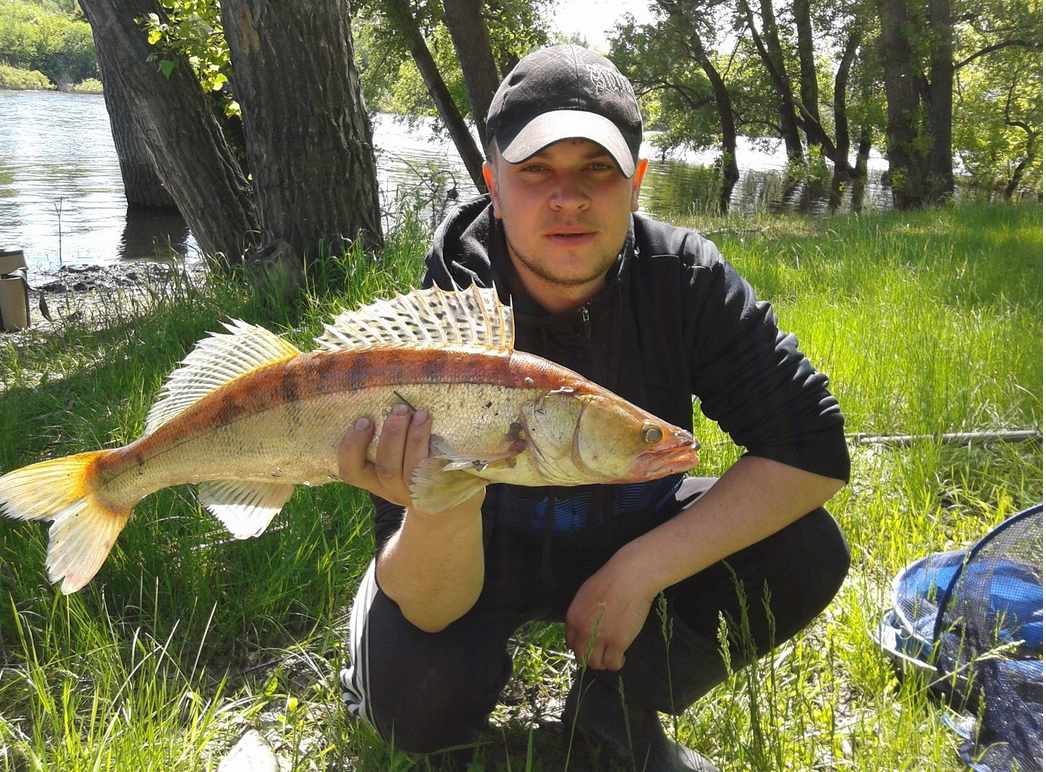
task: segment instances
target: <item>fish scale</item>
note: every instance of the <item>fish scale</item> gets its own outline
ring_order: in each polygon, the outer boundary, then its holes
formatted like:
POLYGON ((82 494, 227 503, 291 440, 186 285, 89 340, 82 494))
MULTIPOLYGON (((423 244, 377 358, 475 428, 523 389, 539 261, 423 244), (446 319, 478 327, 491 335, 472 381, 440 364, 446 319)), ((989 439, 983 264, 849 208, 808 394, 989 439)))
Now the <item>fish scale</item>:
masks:
POLYGON ((474 287, 459 291, 419 290, 337 315, 317 340, 320 349, 306 354, 266 329, 237 321, 198 343, 168 380, 148 416, 144 436, 125 446, 36 463, 0 477, 0 508, 9 518, 52 521, 47 559, 49 577, 69 593, 81 588, 98 571, 138 501, 172 484, 198 484, 201 503, 239 539, 261 534, 290 498, 296 484, 321 485, 338 480, 338 447, 347 429, 360 415, 369 417, 377 429, 367 457, 372 462, 382 427, 394 404, 405 402, 432 415, 431 455, 414 470, 411 492, 414 507, 436 513, 466 500, 492 481, 534 486, 637 482, 691 469, 697 462, 697 444, 689 433, 659 419, 571 371, 542 358, 514 350, 512 310, 500 302, 493 290, 474 287))

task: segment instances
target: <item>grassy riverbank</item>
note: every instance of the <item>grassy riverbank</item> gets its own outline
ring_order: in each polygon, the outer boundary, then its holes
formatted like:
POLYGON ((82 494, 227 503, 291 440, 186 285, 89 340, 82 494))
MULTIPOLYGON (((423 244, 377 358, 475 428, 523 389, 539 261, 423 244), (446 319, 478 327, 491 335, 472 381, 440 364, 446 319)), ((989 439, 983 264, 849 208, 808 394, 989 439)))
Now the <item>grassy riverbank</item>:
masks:
MULTIPOLYGON (((931 438, 945 432, 1042 427, 1042 208, 970 206, 939 211, 816 220, 794 218, 697 223, 765 296, 817 366, 829 373, 854 435, 929 435, 909 446, 853 443, 854 481, 830 503, 851 542, 855 567, 827 615, 770 660, 733 678, 680 719, 678 731, 727 770, 840 769, 874 772, 899 769, 959 770, 957 739, 939 721, 943 712, 911 681, 902 683, 868 636, 885 604, 890 576, 925 552, 966 544, 1008 515, 1042 499, 1042 443, 946 445, 931 438)), ((364 726, 349 723, 337 680, 347 608, 373 545, 364 497, 344 485, 300 490, 264 536, 234 543, 186 489, 165 490, 142 503, 98 576, 80 594, 62 597, 45 579, 43 526, 0 520, 0 770, 211 770, 248 728, 258 729, 276 749, 285 770, 407 770, 415 761, 383 750, 364 726)), ((338 301, 348 305, 410 285, 419 275, 425 235, 408 232, 393 240, 380 263, 353 255, 297 310, 247 296, 241 289, 218 282, 170 281, 111 305, 101 329, 71 319, 50 332, 0 338, 0 472, 47 458, 136 439, 163 379, 199 338, 229 316, 264 323, 305 348, 338 301)), ((556 626, 524 630, 518 643, 517 670, 478 769, 563 770, 565 754, 551 730, 530 731, 556 717, 570 668, 556 626)), ((707 475, 722 471, 737 452, 705 421, 698 425, 707 475)), ((587 769, 585 757, 574 750, 569 769, 587 769)))

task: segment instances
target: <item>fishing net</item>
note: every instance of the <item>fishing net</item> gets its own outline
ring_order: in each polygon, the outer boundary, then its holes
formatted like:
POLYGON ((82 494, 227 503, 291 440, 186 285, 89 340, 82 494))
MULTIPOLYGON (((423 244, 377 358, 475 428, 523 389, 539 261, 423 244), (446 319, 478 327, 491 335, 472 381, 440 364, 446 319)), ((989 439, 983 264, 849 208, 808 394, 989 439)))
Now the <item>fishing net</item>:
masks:
POLYGON ((930 686, 959 712, 947 722, 965 738, 960 752, 967 765, 977 772, 1027 772, 1043 770, 1043 521, 1041 504, 1007 519, 968 549, 930 555, 904 568, 892 583, 893 607, 883 615, 876 638, 882 647, 895 658, 934 675, 930 686))

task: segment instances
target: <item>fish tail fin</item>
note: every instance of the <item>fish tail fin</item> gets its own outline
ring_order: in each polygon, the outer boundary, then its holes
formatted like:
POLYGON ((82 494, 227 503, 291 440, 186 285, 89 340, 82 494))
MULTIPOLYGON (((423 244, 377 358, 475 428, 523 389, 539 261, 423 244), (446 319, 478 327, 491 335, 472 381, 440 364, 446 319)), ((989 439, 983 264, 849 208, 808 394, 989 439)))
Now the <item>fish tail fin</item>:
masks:
POLYGON ((103 450, 84 453, 29 465, 0 477, 0 512, 11 518, 26 520, 52 520, 46 564, 49 578, 52 582, 62 581, 61 590, 65 595, 79 590, 95 575, 108 555, 118 535, 128 520, 131 510, 109 506, 97 496, 95 480, 98 459, 110 451, 103 450))

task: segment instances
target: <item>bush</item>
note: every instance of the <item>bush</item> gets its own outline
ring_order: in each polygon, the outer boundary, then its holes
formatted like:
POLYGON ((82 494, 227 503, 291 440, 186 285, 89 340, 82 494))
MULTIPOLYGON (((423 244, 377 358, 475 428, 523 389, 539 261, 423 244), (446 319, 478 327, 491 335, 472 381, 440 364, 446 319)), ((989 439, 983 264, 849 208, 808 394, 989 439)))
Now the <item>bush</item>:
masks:
POLYGON ((103 86, 100 80, 93 78, 89 78, 70 87, 70 91, 78 93, 82 93, 101 94, 103 91, 103 86))
POLYGON ((0 63, 0 90, 47 90, 55 88, 46 76, 37 70, 26 70, 13 67, 0 63))

